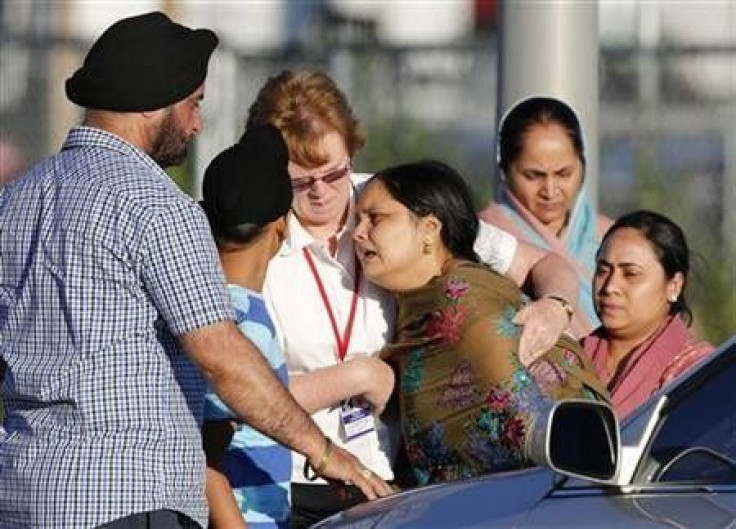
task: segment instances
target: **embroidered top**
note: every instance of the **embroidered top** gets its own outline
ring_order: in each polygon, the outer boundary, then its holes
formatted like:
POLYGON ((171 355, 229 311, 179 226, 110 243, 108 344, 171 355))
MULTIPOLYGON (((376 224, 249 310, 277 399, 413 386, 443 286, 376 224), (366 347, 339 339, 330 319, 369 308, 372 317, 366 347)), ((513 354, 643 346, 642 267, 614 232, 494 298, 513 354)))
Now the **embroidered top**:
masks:
POLYGON ((491 472, 519 468, 529 464, 524 449, 528 426, 549 398, 576 397, 607 398, 601 385, 597 383, 592 366, 572 338, 564 337, 530 369, 524 369, 518 358, 519 329, 512 321, 523 302, 522 293, 513 283, 481 265, 461 262, 419 289, 397 295, 398 319, 397 340, 383 351, 383 356, 397 365, 400 377, 401 419, 408 457, 420 484, 460 479, 491 472))
MULTIPOLYGON (((336 364, 339 357, 333 329, 311 271, 302 251, 306 247, 310 251, 335 315, 337 328, 343 331, 349 318, 355 282, 355 251, 352 234, 355 223, 354 216, 348 211, 346 226, 337 234, 337 253, 333 255, 305 229, 293 213, 288 216, 288 235, 279 252, 269 263, 263 294, 272 315, 290 374, 297 375, 336 364)), ((376 431, 348 440, 342 438, 338 406, 334 406, 314 413, 312 417, 323 433, 358 457, 364 465, 387 481, 393 479, 392 465, 399 445, 398 430, 385 415, 376 422, 376 431)), ((394 329, 394 306, 391 294, 364 279, 360 284, 355 320, 346 359, 375 354, 385 346, 394 329)), ((475 247, 476 252, 486 262, 502 273, 508 270, 517 247, 516 239, 492 226, 482 225, 475 247)), ((303 475, 304 456, 293 453, 292 483, 308 483, 303 475)), ((352 174, 351 179, 354 191, 350 207, 370 176, 365 174, 352 174)), ((320 478, 314 483, 326 483, 320 478)))

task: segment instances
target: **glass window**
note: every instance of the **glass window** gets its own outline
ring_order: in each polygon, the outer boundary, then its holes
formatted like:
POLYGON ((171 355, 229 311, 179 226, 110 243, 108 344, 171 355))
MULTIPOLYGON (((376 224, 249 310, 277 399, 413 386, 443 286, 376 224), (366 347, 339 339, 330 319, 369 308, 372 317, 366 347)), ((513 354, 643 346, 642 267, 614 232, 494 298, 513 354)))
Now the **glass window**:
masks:
POLYGON ((736 343, 732 343, 727 353, 721 355, 698 373, 692 384, 681 386, 672 395, 672 405, 665 415, 650 449, 650 461, 656 469, 651 478, 654 482, 674 482, 736 483, 736 404, 736 343))

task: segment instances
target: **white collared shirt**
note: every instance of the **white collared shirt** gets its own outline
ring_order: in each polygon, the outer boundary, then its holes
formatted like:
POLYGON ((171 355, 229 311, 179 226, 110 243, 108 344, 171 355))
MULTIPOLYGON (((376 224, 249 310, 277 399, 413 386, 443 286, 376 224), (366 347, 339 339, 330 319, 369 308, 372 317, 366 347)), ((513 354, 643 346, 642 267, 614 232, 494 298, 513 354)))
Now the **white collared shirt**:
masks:
MULTIPOLYGON (((308 247, 326 292, 340 332, 344 332, 352 300, 355 275, 355 255, 352 234, 354 223, 353 215, 349 214, 345 225, 338 234, 336 258, 331 256, 324 242, 315 240, 301 224, 294 214, 290 213, 288 219, 288 234, 278 254, 270 261, 263 292, 273 318, 291 376, 298 375, 334 365, 339 361, 335 336, 327 312, 314 277, 301 249, 308 247)), ((395 310, 391 294, 362 278, 352 334, 345 360, 359 356, 376 354, 391 340, 395 319, 395 310)), ((341 438, 339 408, 330 408, 313 413, 312 418, 325 434, 359 458, 364 465, 387 481, 393 479, 392 466, 400 441, 398 424, 387 425, 377 420, 376 430, 347 442, 341 438)), ((501 273, 508 271, 517 243, 514 237, 492 226, 484 225, 475 248, 483 259, 501 273)), ((306 483, 302 472, 305 457, 295 453, 293 459, 292 481, 306 483)), ((350 178, 357 193, 371 175, 353 174, 350 178)), ((355 198, 355 190, 351 200, 351 209, 355 198)))

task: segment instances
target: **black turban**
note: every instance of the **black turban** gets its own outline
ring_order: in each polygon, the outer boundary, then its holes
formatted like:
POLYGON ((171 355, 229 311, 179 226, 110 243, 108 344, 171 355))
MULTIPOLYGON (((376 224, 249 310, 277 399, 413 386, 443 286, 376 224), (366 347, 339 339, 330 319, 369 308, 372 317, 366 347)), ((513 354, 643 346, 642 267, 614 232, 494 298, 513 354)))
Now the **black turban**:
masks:
POLYGON ((271 125, 263 125, 249 129, 239 142, 223 151, 214 158, 206 169, 203 180, 203 199, 200 203, 206 212, 215 233, 221 232, 227 233, 240 224, 265 224, 273 221, 289 212, 293 196, 288 169, 289 157, 287 147, 279 131, 271 125))
POLYGON ((161 12, 152 12, 145 14, 123 19, 110 26, 98 39, 89 51, 82 66, 66 82, 66 94, 71 101, 85 108, 126 112, 149 111, 164 108, 184 99, 195 91, 205 80, 209 58, 219 41, 212 31, 205 29, 194 30, 174 22, 161 12))

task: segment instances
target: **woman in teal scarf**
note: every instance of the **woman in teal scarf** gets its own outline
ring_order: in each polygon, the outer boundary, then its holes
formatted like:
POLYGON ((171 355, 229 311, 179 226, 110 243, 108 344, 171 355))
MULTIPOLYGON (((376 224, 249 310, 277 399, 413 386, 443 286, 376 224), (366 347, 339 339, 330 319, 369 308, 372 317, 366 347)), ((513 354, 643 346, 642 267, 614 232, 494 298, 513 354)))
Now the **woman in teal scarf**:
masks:
POLYGON ((580 282, 579 310, 572 323, 572 332, 580 338, 599 325, 592 301, 591 284, 595 263, 595 255, 603 235, 611 223, 610 219, 596 212, 587 196, 584 183, 585 158, 582 129, 575 112, 562 101, 548 97, 531 97, 515 105, 502 121, 499 134, 498 159, 502 180, 497 201, 481 212, 480 216, 484 221, 494 224, 515 235, 518 239, 559 254, 567 259, 578 271, 580 282))

